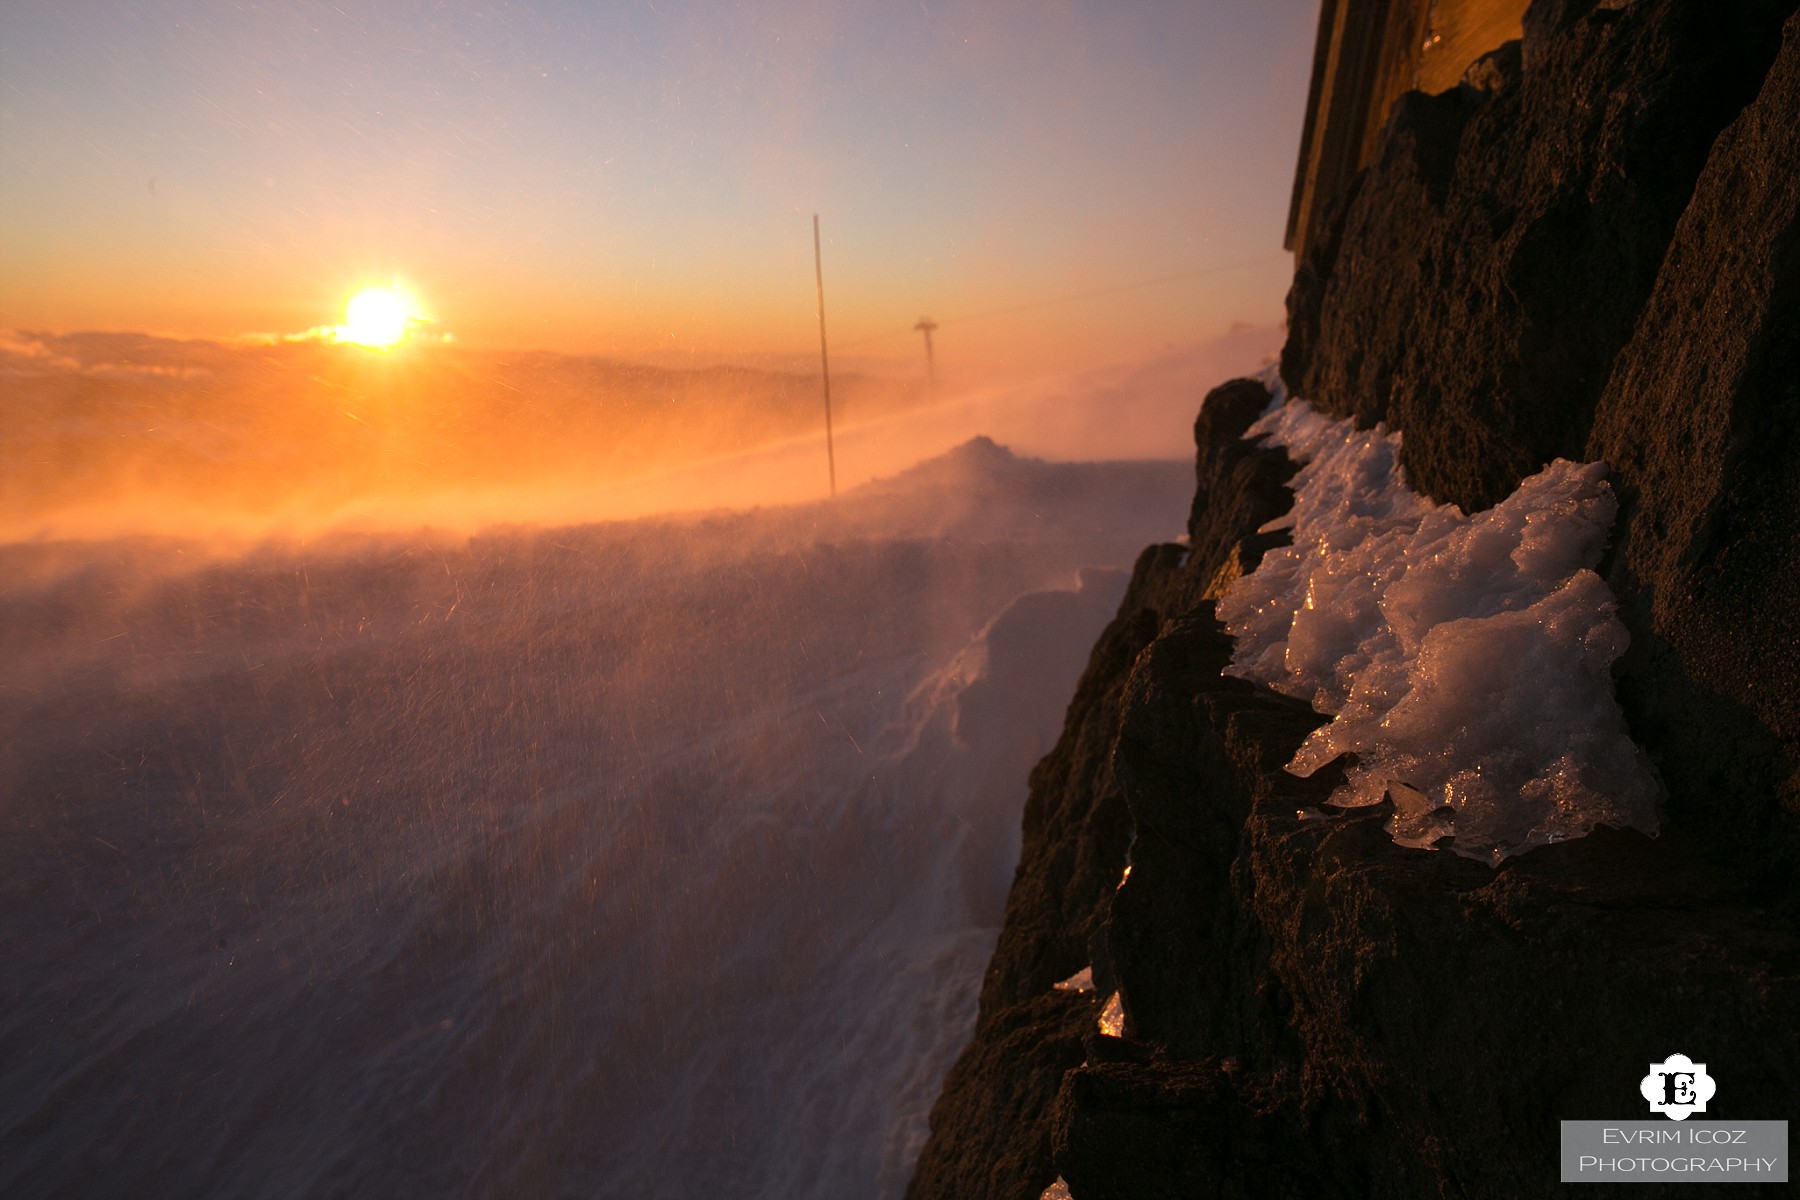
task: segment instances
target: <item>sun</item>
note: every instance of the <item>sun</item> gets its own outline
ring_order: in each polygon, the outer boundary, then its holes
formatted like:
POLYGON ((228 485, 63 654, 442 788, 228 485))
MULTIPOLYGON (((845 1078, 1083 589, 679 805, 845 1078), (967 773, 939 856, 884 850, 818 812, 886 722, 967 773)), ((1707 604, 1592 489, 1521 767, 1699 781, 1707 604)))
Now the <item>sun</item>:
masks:
POLYGON ((337 340, 374 348, 389 348, 404 340, 417 322, 423 319, 412 300, 397 289, 389 287, 368 287, 357 292, 347 303, 344 323, 336 328, 337 340))

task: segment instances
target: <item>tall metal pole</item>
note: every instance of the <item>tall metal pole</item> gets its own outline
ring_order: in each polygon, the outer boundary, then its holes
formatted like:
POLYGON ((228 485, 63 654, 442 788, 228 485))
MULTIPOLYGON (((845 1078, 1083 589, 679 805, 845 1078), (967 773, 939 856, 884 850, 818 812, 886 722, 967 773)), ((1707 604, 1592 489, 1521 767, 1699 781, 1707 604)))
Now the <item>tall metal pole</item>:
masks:
POLYGON ((813 227, 815 250, 815 276, 817 289, 825 419, 831 496, 835 499, 835 465, 832 430, 831 405, 823 294, 819 216, 815 213, 813 217, 813 227))

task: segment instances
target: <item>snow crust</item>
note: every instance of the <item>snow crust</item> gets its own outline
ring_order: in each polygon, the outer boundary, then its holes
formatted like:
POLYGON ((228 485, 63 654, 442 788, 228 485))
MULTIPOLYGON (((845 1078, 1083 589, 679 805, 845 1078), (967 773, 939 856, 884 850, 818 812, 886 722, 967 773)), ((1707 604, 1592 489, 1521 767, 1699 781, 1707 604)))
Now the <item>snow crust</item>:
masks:
POLYGON ((1447 848, 1491 863, 1538 846, 1581 836, 1599 824, 1656 833, 1659 785, 1644 753, 1628 736, 1609 672, 1629 641, 1609 588, 1595 572, 1617 509, 1603 463, 1555 461, 1493 509, 1469 517, 1454 505, 1436 505, 1407 487, 1399 461, 1400 434, 1327 418, 1299 399, 1274 404, 1247 435, 1269 437, 1303 465, 1293 481, 1295 507, 1268 527, 1291 529, 1292 544, 1272 551, 1220 599, 1217 613, 1237 642, 1230 672, 1307 701, 1333 719, 1306 740, 1287 770, 1306 777, 1345 754, 1356 756, 1331 803, 1366 807, 1391 796, 1396 810, 1389 830, 1403 846, 1447 848))
POLYGON ((818 505, 483 534, 350 536, 235 555, 191 542, 0 545, 0 777, 65 781, 80 802, 0 803, 0 979, 21 981, 0 1009, 0 1128, 53 1124, 67 1136, 0 1153, 0 1194, 370 1194, 402 1200, 478 1189, 494 1195, 900 1198, 946 1075, 970 1036, 1016 863, 1029 771, 1054 745, 1093 644, 1117 611, 1140 547, 1174 532, 1192 494, 1192 467, 1176 462, 1050 464, 980 439, 818 505), (88 1176, 70 1144, 106 1146, 103 1188, 88 1176), (45 1050, 47 1027, 90 1031, 45 1050), (329 1096, 329 1121, 291 1096, 329 1096), (181 1106, 145 1106, 142 1097, 178 1092, 181 1106))

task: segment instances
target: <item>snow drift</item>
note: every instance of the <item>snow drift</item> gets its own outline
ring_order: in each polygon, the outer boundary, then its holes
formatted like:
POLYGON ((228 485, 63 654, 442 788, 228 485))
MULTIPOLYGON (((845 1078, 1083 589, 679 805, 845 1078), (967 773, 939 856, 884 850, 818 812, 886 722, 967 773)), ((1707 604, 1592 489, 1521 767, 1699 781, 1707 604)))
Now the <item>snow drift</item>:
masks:
POLYGON ((1053 742, 1069 695, 1141 545, 1176 533, 1192 473, 1186 463, 1049 464, 978 440, 825 505, 457 537, 356 535, 221 558, 171 540, 0 547, 0 971, 9 999, 0 1011, 0 1190, 9 1195, 378 1195, 898 1196, 944 1072, 968 1033, 1012 870, 1028 770, 1053 742))

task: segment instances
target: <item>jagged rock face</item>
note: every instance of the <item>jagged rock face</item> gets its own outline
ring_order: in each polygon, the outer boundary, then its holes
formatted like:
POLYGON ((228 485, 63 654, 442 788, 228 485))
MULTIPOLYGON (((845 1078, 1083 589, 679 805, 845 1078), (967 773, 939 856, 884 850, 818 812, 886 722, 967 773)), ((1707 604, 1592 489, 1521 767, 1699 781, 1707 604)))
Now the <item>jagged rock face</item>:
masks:
POLYGON ((1789 1113, 1800 1081, 1800 960, 1792 933, 1743 901, 1736 881, 1679 841, 1606 831, 1513 859, 1496 870, 1452 855, 1402 849, 1386 838, 1383 811, 1304 820, 1335 781, 1293 778, 1280 768, 1317 720, 1301 706, 1206 673, 1228 655, 1228 641, 1202 608, 1170 626, 1135 666, 1122 723, 1129 730, 1151 711, 1192 713, 1195 739, 1179 775, 1162 766, 1123 768, 1141 753, 1120 739, 1126 803, 1149 823, 1181 813, 1188 828, 1243 816, 1234 839, 1158 833, 1114 901, 1106 931, 1127 1013, 1126 1040, 1090 1049, 1089 1062, 1068 1076, 1057 1105, 1056 1165, 1079 1200, 1196 1196, 1529 1196, 1554 1190, 1559 1119, 1620 1119, 1634 1111, 1647 1047, 1702 1042, 1734 1082, 1728 1109, 1721 1091, 1708 1115, 1716 1120, 1789 1113))
POLYGON ((1570 0, 1532 6, 1523 44, 1490 57, 1478 73, 1486 88, 1404 98, 1346 206, 1295 277, 1282 371, 1289 388, 1329 411, 1404 431, 1403 463, 1414 488, 1471 510, 1491 506, 1553 457, 1608 460, 1621 500, 1618 547, 1607 567, 1633 646, 1616 673, 1633 734, 1650 749, 1670 790, 1670 819, 1736 854, 1768 904, 1795 906, 1800 855, 1800 619, 1800 449, 1795 440, 1800 264, 1795 231, 1800 105, 1792 0, 1753 0, 1730 8, 1673 0, 1601 5, 1570 0))
POLYGON ((1315 250, 1300 266, 1289 299, 1290 338, 1281 363, 1290 391, 1365 426, 1379 420, 1406 431, 1405 464, 1414 489, 1472 511, 1493 505, 1553 457, 1579 457, 1614 355, 1630 336, 1715 135, 1752 99, 1774 55, 1793 0, 1741 0, 1723 19, 1718 6, 1691 0, 1639 0, 1625 5, 1536 4, 1530 12, 1525 43, 1487 59, 1478 75, 1489 88, 1402 97, 1377 154, 1315 250))
POLYGON ((1653 748, 1671 792, 1674 821, 1720 839, 1751 865, 1768 900, 1793 905, 1799 857, 1794 816, 1799 815, 1800 687, 1800 173, 1800 22, 1795 17, 1759 96, 1716 142, 1664 261, 1633 338, 1620 354, 1601 400, 1586 456, 1611 462, 1624 501, 1619 548, 1609 575, 1634 643, 1620 670, 1620 694, 1641 739, 1653 748))
POLYGON ((1173 545, 1152 546, 1140 557, 1118 615, 1098 642, 1068 712, 1060 743, 1032 773, 1021 851, 1001 936, 983 987, 976 1035, 950 1074, 931 1118, 932 1136, 921 1154, 909 1196, 1033 1200, 1054 1180, 1050 1157, 1054 1101, 1066 1073, 1081 1064, 1095 1029, 1095 995, 1053 991, 1053 985, 1092 963, 1102 993, 1114 987, 1104 944, 1095 941, 1127 860, 1134 830, 1112 763, 1126 689, 1135 661, 1160 635, 1165 621, 1190 609, 1228 562, 1237 571, 1254 566, 1253 550, 1241 546, 1242 535, 1278 515, 1292 502, 1281 485, 1293 472, 1283 456, 1239 440, 1270 399, 1265 388, 1251 380, 1220 388, 1220 403, 1205 405, 1197 425, 1199 495, 1219 497, 1218 505, 1196 505, 1199 520, 1191 529, 1193 554, 1173 545))
POLYGON ((1785 1117, 1800 1089, 1800 944, 1790 923, 1749 903, 1739 880, 1692 838, 1603 831, 1490 867, 1464 858, 1395 846, 1384 831, 1387 806, 1316 817, 1342 773, 1335 766, 1303 780, 1282 769, 1320 718, 1303 704, 1222 674, 1231 644, 1213 614, 1210 585, 1260 558, 1258 527, 1279 512, 1291 467, 1279 453, 1237 441, 1261 390, 1240 382, 1214 393, 1199 424, 1201 493, 1230 501, 1197 508, 1191 544, 1223 548, 1185 558, 1173 547, 1154 547, 1141 559, 1120 614, 1095 652, 1057 751, 1034 773, 1024 856, 985 991, 976 1037, 948 1078, 910 1196, 1031 1200, 1059 1173, 1079 1200, 1374 1195, 1513 1196, 1547 1194, 1555 1185, 1558 1120, 1628 1117, 1649 1055, 1700 1045, 1733 1079, 1708 1112, 1716 1118, 1785 1117), (1125 1006, 1125 1037, 1105 1036, 1096 1025, 1102 997, 1116 987, 1125 1006), (1098 990, 1081 996, 1052 989, 1091 958, 1098 990))
POLYGON ((1800 19, 1793 4, 1634 3, 1534 5, 1521 55, 1487 62, 1484 90, 1405 100, 1374 163, 1295 282, 1283 372, 1292 389, 1334 412, 1401 428, 1413 485, 1472 509, 1492 505, 1553 455, 1609 460, 1623 507, 1606 573, 1633 641, 1617 669, 1621 702, 1671 792, 1661 837, 1608 830, 1489 866, 1390 842, 1386 806, 1316 817, 1338 768, 1301 780, 1281 769, 1321 718, 1301 704, 1220 674, 1231 653, 1210 599, 1272 543, 1256 530, 1286 507, 1284 456, 1238 440, 1267 394, 1246 380, 1218 389, 1202 408, 1190 554, 1153 546, 1088 668, 1058 748, 1034 774, 1022 857, 972 1045, 947 1080, 911 1196, 1031 1200, 1059 1173, 1078 1200, 1207 1196, 1542 1195, 1556 1189, 1557 1120, 1630 1118, 1648 1061, 1679 1049, 1725 1073, 1707 1117, 1793 1119, 1800 1090, 1800 835, 1800 239, 1800 19), (1099 1003, 1115 987, 1124 1003, 1124 1037, 1098 1032, 1099 1003), (1082 996, 1050 989, 1091 960, 1099 990, 1082 996))

